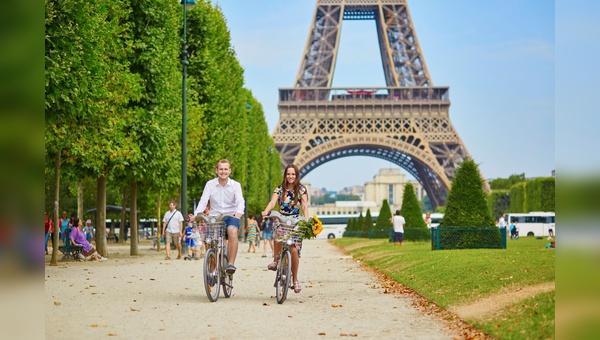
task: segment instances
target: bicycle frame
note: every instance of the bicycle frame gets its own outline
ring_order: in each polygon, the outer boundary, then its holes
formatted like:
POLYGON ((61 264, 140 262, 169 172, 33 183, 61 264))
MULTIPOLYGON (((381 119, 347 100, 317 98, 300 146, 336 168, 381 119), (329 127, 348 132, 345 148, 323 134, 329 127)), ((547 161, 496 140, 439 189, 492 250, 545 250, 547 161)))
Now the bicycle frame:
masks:
POLYGON ((233 217, 233 215, 225 214, 217 216, 207 216, 199 213, 195 220, 199 222, 203 221, 206 225, 206 232, 204 236, 204 240, 207 249, 205 254, 203 274, 205 290, 208 298, 212 302, 217 301, 220 291, 222 285, 224 296, 230 298, 233 287, 232 283, 234 275, 226 273, 226 269, 228 261, 227 254, 227 246, 224 246, 226 229, 224 219, 228 217, 233 217))
POLYGON ((293 288, 293 284, 291 280, 292 273, 291 264, 291 255, 290 246, 301 243, 305 227, 297 226, 298 222, 306 219, 304 217, 292 218, 288 216, 284 216, 277 212, 273 211, 269 216, 277 219, 278 221, 274 227, 274 236, 276 242, 282 243, 282 247, 277 257, 277 261, 278 265, 274 285, 276 289, 276 297, 279 304, 283 303, 287 297, 288 288, 293 288))

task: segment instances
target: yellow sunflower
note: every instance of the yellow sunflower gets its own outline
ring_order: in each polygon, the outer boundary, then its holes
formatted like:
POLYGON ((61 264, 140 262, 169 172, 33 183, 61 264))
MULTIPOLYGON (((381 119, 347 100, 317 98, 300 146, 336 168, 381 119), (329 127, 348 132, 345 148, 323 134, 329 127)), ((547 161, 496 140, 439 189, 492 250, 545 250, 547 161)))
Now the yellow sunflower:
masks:
POLYGON ((319 233, 321 233, 323 229, 322 222, 318 219, 316 215, 314 217, 313 215, 314 224, 312 227, 313 233, 316 237, 319 233))

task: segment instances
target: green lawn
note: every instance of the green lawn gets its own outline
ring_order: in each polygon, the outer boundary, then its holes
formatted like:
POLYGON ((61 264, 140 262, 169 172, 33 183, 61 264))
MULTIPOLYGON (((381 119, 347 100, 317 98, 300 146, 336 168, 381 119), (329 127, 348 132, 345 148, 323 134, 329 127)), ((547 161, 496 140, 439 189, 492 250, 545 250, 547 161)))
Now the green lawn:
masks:
MULTIPOLYGON (((515 290, 521 287, 555 281, 555 249, 546 249, 547 240, 537 240, 533 237, 523 237, 518 240, 508 240, 507 249, 432 250, 429 242, 405 242, 403 247, 396 247, 386 240, 369 240, 357 238, 342 238, 331 241, 345 250, 356 259, 397 281, 413 289, 433 302, 444 308, 471 303, 488 296, 498 293, 515 290), (366 244, 362 247, 357 247, 362 243, 366 244)), ((517 332, 507 324, 514 324, 511 318, 501 317, 476 324, 475 326, 496 337, 503 339, 554 338, 554 292, 534 297, 537 313, 541 313, 540 319, 529 318, 532 322, 517 332)), ((505 308, 516 310, 515 318, 526 317, 532 311, 524 307, 519 303, 505 308)))

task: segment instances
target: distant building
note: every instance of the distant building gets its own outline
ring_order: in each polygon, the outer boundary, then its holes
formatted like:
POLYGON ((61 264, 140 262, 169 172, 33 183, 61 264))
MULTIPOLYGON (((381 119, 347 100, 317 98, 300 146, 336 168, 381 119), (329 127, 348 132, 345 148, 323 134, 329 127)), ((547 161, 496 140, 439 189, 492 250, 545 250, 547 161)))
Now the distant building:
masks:
POLYGON ((419 201, 423 199, 425 193, 420 183, 413 181, 407 181, 406 174, 401 173, 400 168, 386 168, 384 169, 380 169, 378 174, 373 177, 373 181, 365 182, 365 201, 373 201, 380 205, 384 199, 387 199, 392 212, 401 208, 402 201, 405 185, 410 182, 414 186, 416 196, 419 201))
MULTIPOLYGON (((334 203, 319 205, 309 205, 309 216, 316 215, 322 216, 333 215, 357 215, 361 213, 364 215, 369 208, 372 216, 378 216, 383 199, 387 199, 392 212, 401 208, 405 184, 410 183, 414 186, 416 198, 421 201, 426 194, 423 188, 419 182, 412 180, 408 181, 405 174, 401 172, 400 168, 386 168, 380 170, 373 178, 373 180, 365 183, 364 187, 360 186, 346 187, 336 194, 353 195, 359 196, 361 200, 353 201, 337 201, 334 203)), ((312 197, 322 197, 328 193, 320 189, 308 189, 312 197)))

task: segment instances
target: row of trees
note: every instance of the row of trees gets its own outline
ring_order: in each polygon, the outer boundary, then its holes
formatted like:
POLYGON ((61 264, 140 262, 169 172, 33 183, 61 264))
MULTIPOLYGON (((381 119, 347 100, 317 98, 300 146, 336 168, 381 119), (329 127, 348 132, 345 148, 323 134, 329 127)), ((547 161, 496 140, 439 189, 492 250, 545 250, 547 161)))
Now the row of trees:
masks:
MULTIPOLYGON (((465 160, 457 169, 456 175, 449 193, 444 217, 439 226, 446 227, 475 228, 495 227, 495 222, 487 205, 487 196, 483 189, 483 181, 480 176, 477 166, 473 160, 465 160)), ((421 207, 416 197, 413 186, 409 183, 405 186, 400 214, 406 219, 405 236, 406 240, 428 240, 430 235, 422 215, 421 207)), ((361 214, 358 219, 350 219, 347 228, 347 236, 372 237, 386 237, 387 235, 381 231, 389 231, 392 226, 390 222, 391 214, 388 202, 384 200, 378 217, 375 226, 369 224, 370 210, 367 211, 367 218, 363 219, 361 214), (374 231, 380 231, 380 235, 375 235, 374 231)), ((476 236, 469 238, 469 247, 481 241, 476 236)), ((493 242, 500 242, 500 233, 493 236, 493 242)), ((451 237, 464 238, 462 231, 451 237)))
MULTIPOLYGON (((345 236, 353 236, 375 238, 387 238, 392 227, 391 219, 392 213, 388 202, 385 198, 374 225, 370 210, 368 209, 364 218, 360 213, 357 219, 352 218, 348 220, 345 236)), ((407 239, 415 240, 420 239, 426 239, 429 234, 421 212, 421 207, 415 193, 414 186, 408 182, 404 189, 402 202, 401 215, 405 218, 406 222, 405 232, 407 239)))
MULTIPOLYGON (((58 220, 59 211, 75 211, 82 218, 87 208, 96 208, 97 248, 101 255, 108 256, 105 240, 106 202, 131 208, 131 255, 137 255, 137 210, 143 217, 160 219, 170 200, 179 197, 181 174, 181 116, 182 72, 179 53, 182 33, 182 8, 176 0, 164 1, 138 0, 103 0, 91 2, 80 0, 45 0, 45 210, 54 212, 54 219, 58 220)), ((205 182, 214 177, 217 159, 228 158, 232 164, 232 177, 245 186, 248 211, 260 211, 269 198, 272 185, 282 180, 279 156, 269 134, 262 107, 249 90, 244 88, 243 70, 231 45, 229 32, 222 12, 209 1, 199 1, 193 11, 188 11, 188 45, 189 57, 187 103, 188 197, 199 198, 205 182)), ((56 264, 57 248, 51 261, 56 264)), ((191 198, 186 210, 191 210, 191 198)), ((120 220, 125 221, 124 210, 120 220)))

